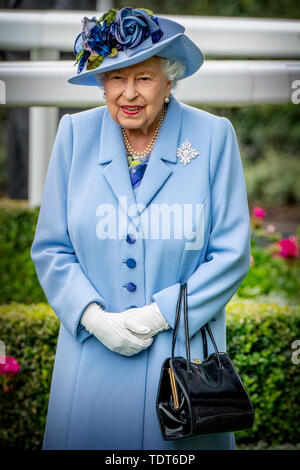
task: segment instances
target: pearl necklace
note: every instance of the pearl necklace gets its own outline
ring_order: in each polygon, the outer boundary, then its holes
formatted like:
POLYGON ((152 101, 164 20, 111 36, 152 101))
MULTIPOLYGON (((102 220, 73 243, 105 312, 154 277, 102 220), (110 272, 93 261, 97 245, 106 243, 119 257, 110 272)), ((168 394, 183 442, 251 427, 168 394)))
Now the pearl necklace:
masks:
POLYGON ((124 128, 122 128, 123 142, 124 140, 125 147, 128 153, 134 158, 139 158, 145 156, 151 152, 154 146, 156 140, 166 112, 166 105, 164 104, 162 112, 157 126, 149 143, 146 148, 143 152, 136 152, 132 146, 131 145, 128 139, 124 128))

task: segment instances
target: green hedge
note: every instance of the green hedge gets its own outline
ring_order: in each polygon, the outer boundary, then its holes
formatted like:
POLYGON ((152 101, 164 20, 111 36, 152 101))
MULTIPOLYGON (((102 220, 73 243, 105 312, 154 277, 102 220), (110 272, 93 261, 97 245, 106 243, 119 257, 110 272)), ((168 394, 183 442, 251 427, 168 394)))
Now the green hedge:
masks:
MULTIPOLYGON (((258 239, 252 233, 251 246, 251 254, 255 263, 250 269, 240 286, 237 292, 239 298, 255 300, 261 302, 274 303, 284 305, 300 305, 300 258, 296 259, 287 259, 279 257, 274 257, 264 248, 258 245, 258 239)), ((299 235, 297 234, 299 240, 299 235)))
POLYGON ((30 250, 33 240, 39 212, 39 208, 29 209, 27 202, 22 202, 3 197, 0 201, 0 282, 1 286, 0 293, 0 304, 5 304, 14 301, 29 304, 43 302, 48 303, 37 277, 35 268, 30 256, 30 250))
POLYGON ((293 444, 300 443, 300 434, 299 430, 300 418, 299 396, 300 382, 300 365, 292 363, 292 342, 300 338, 300 306, 286 306, 264 303, 244 303, 231 301, 228 305, 227 310, 228 325, 227 336, 228 351, 241 374, 255 407, 256 417, 254 426, 251 431, 241 431, 237 433, 237 442, 253 442, 264 441, 270 445, 274 445, 288 442, 293 444))
MULTIPOLYGON (((300 410, 298 403, 300 384, 300 365, 292 364, 292 342, 296 339, 300 339, 300 306, 279 306, 275 304, 244 302, 239 302, 235 298, 227 305, 227 349, 243 379, 255 406, 256 414, 254 429, 236 432, 236 440, 239 445, 255 443, 262 441, 271 446, 287 443, 296 444, 300 442, 299 430, 300 410)), ((14 388, 7 393, 0 391, 0 448, 40 449, 45 423, 50 384, 59 323, 57 318, 48 304, 26 305, 15 303, 0 306, 0 339, 6 343, 6 355, 15 356, 21 366, 20 372, 12 380, 14 388)))
POLYGON ((11 379, 14 388, 6 394, 0 389, 0 448, 5 449, 13 448, 26 449, 39 449, 41 446, 43 430, 46 422, 46 413, 49 396, 49 390, 54 359, 59 325, 58 319, 48 304, 39 304, 25 305, 15 302, 0 307, 0 339, 5 342, 5 352, 7 356, 14 356, 18 361, 21 367, 19 373, 11 379))

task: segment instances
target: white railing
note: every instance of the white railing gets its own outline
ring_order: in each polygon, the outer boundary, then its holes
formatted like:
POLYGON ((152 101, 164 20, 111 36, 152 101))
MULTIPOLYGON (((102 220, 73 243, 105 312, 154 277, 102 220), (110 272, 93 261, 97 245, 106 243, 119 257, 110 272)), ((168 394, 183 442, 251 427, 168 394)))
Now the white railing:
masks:
MULTIPOLYGON (((186 29, 186 34, 200 46, 204 53, 217 56, 232 56, 286 58, 300 58, 300 21, 292 20, 222 17, 177 16, 173 15, 166 16, 184 25, 186 29)), ((72 51, 74 39, 81 29, 81 17, 86 16, 91 17, 95 15, 98 19, 102 13, 93 11, 30 11, 0 10, 0 49, 15 50, 30 50, 35 48, 52 49, 63 51, 72 51)), ((157 13, 158 16, 165 16, 157 13)))
MULTIPOLYGON (((6 87, 6 106, 30 106, 29 143, 29 206, 40 205, 45 176, 58 122, 58 107, 77 107, 98 106, 103 104, 102 94, 97 87, 74 86, 67 82, 67 78, 76 73, 75 61, 59 61, 59 52, 72 52, 74 40, 81 29, 81 20, 83 16, 100 17, 102 13, 94 11, 30 11, 0 10, 0 50, 30 50, 30 62, 0 62, 0 84, 6 87)), ((193 104, 207 103, 212 104, 233 105, 290 102, 293 91, 293 83, 300 78, 300 61, 291 59, 300 59, 300 21, 267 19, 182 16, 166 16, 184 25, 187 33, 200 47, 206 56, 289 59, 290 60, 206 60, 199 72, 181 82, 174 94, 182 101, 193 104)))
MULTIPOLYGON (((300 78, 300 61, 266 61, 260 60, 242 61, 238 60, 232 61, 216 61, 212 60, 204 62, 203 66, 192 76, 179 82, 177 87, 174 91, 175 96, 187 103, 197 105, 205 104, 224 105, 235 105, 273 103, 286 103, 291 101, 293 90, 292 86, 295 80, 300 78)), ((10 106, 39 106, 82 107, 97 106, 104 104, 102 93, 98 87, 74 85, 68 83, 67 79, 76 73, 77 68, 72 61, 7 62, 0 64, 0 77, 6 84, 6 103, 10 106)))

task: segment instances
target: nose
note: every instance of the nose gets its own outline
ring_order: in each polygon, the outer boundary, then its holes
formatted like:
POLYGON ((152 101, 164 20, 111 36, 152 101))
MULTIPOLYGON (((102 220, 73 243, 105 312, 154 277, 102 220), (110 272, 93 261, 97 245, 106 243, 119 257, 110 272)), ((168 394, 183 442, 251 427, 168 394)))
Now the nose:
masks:
POLYGON ((123 94, 126 99, 130 101, 134 100, 137 97, 138 93, 136 89, 135 82, 134 78, 129 77, 128 79, 127 77, 125 88, 123 94))

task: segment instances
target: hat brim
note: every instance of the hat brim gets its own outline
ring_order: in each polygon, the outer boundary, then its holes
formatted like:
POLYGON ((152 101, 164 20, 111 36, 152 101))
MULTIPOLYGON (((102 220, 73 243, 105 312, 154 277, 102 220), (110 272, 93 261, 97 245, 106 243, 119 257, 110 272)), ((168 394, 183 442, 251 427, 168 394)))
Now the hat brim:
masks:
POLYGON ((180 79, 186 78, 194 73, 200 68, 204 61, 204 55, 197 45, 183 33, 179 33, 171 37, 152 45, 152 47, 147 49, 141 50, 129 56, 123 51, 118 52, 117 56, 112 58, 106 57, 100 66, 92 70, 84 71, 68 79, 69 83, 78 85, 99 86, 99 84, 95 78, 94 74, 101 73, 126 67, 139 63, 151 57, 156 56, 174 60, 178 60, 182 62, 185 67, 185 74, 180 79))

